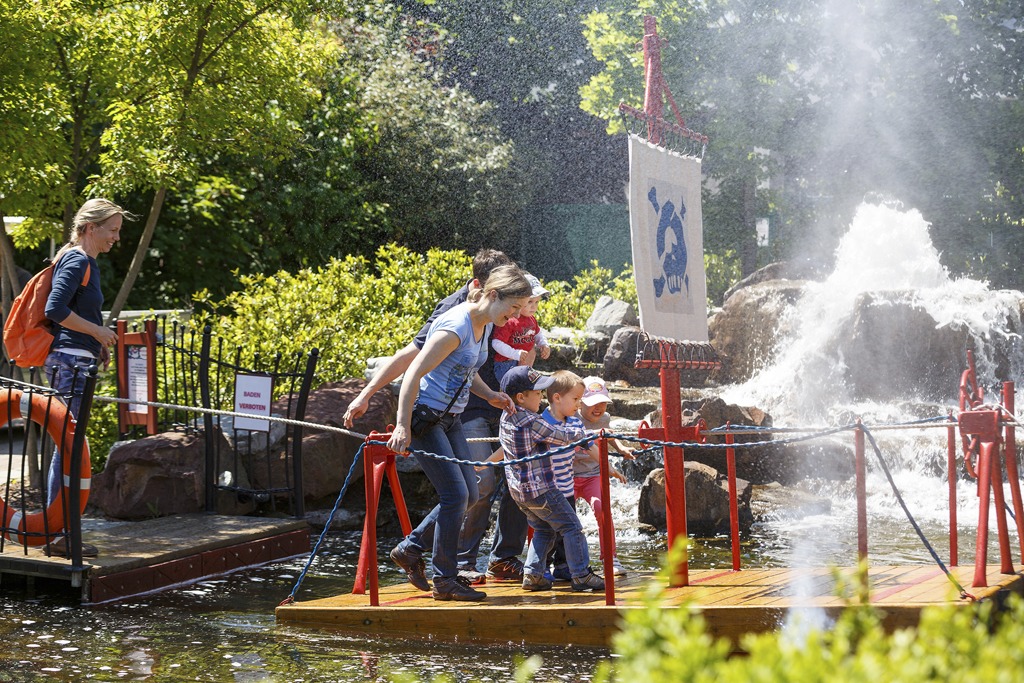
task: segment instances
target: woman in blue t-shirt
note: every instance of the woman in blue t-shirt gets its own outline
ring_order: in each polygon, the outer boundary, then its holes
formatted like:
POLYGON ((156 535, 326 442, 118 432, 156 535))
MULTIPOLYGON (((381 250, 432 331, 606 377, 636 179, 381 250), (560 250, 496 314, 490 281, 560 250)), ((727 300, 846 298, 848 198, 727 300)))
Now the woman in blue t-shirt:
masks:
MULTIPOLYGON (((124 218, 135 218, 110 200, 96 198, 86 201, 74 216, 69 242, 56 253, 52 288, 45 307, 45 315, 53 324, 54 340, 45 363, 45 370, 53 388, 63 396, 69 397, 68 408, 73 416, 78 415, 88 367, 97 364, 105 367, 109 359, 108 347, 116 343, 116 334, 103 324, 102 314, 103 298, 99 268, 96 258, 99 254, 109 252, 117 241, 124 218), (88 281, 82 285, 88 271, 88 281)), ((47 502, 54 500, 60 491, 63 477, 60 453, 55 450, 47 478, 47 502)), ((61 554, 60 540, 51 544, 53 550, 61 554)), ((91 554, 91 547, 84 550, 91 554)))
MULTIPOLYGON (((533 292, 530 284, 520 269, 512 264, 493 269, 482 289, 473 291, 468 301, 454 307, 436 319, 431 326, 426 343, 405 374, 400 393, 396 425, 388 446, 400 454, 411 444, 415 450, 472 461, 460 419, 471 391, 496 407, 513 410, 513 404, 507 395, 490 389, 476 374, 488 356, 487 341, 490 325, 501 326, 517 315, 533 292)), ((438 600, 482 601, 486 594, 471 587, 468 581, 458 576, 457 557, 459 536, 466 510, 477 499, 477 476, 473 465, 460 465, 417 453, 415 458, 437 491, 440 502, 391 553, 391 559, 405 570, 411 583, 422 590, 432 590, 426 578, 422 553, 432 548, 433 597, 438 600)))

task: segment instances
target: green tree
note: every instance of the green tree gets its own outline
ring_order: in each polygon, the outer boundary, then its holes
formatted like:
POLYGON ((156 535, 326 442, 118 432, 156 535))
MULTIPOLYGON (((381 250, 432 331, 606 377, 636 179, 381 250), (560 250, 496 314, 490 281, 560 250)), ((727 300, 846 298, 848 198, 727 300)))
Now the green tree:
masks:
POLYGON ((320 27, 306 23, 303 4, 294 5, 283 0, 262 3, 245 1, 221 4, 188 0, 168 0, 121 7, 119 13, 127 25, 124 32, 134 38, 124 79, 139 86, 110 104, 111 120, 103 135, 104 149, 99 159, 104 174, 94 185, 99 191, 151 188, 155 194, 131 265, 109 314, 117 317, 140 271, 168 191, 199 180, 203 172, 199 162, 217 154, 242 149, 254 156, 279 158, 298 140, 301 120, 319 96, 323 76, 336 51, 336 42, 320 27))
POLYGON ((162 0, 139 4, 75 3, 47 0, 3 12, 4 19, 29 46, 6 49, 2 58, 4 130, 40 132, 40 141, 12 151, 11 136, 0 140, 4 153, 16 163, 1 172, 6 200, 32 218, 44 219, 62 211, 65 236, 80 197, 99 193, 124 195, 136 189, 152 192, 147 219, 131 266, 112 307, 112 316, 117 316, 140 270, 167 193, 198 182, 204 176, 202 161, 241 149, 266 157, 280 156, 296 142, 301 118, 320 95, 320 78, 338 48, 335 40, 308 16, 306 3, 289 1, 215 3, 186 0, 162 0))
MULTIPOLYGON (((320 100, 301 122, 301 136, 286 157, 272 158, 243 150, 209 157, 201 164, 206 175, 171 201, 163 215, 167 228, 155 235, 151 250, 155 256, 138 291, 140 299, 173 305, 206 288, 219 298, 239 286, 235 275, 316 267, 350 254, 372 257, 379 245, 394 240, 423 252, 435 245, 475 252, 480 246, 503 247, 515 240, 513 219, 523 201, 520 172, 515 163, 515 148, 491 120, 491 107, 474 100, 466 91, 445 81, 442 68, 424 55, 428 48, 416 42, 429 27, 415 24, 388 4, 372 3, 356 6, 338 2, 328 28, 342 47, 325 78, 320 100), (195 253, 202 259, 202 267, 195 268, 195 253)), ((121 253, 117 262, 127 268, 126 254, 121 253)))
POLYGON ((980 241, 974 225, 985 216, 1003 226, 1021 176, 1018 108, 1004 105, 1010 93, 1019 92, 1022 72, 1018 11, 1005 1, 965 5, 951 0, 860 4, 825 0, 788 0, 784 2, 686 2, 678 0, 651 0, 592 13, 587 20, 589 42, 603 69, 581 92, 584 107, 617 126, 615 107, 621 99, 635 105, 642 101, 642 65, 635 47, 641 38, 643 13, 656 15, 663 41, 662 57, 667 79, 693 127, 711 137, 704 168, 715 190, 705 192, 706 247, 713 251, 741 246, 744 274, 753 267, 750 248, 756 218, 771 218, 780 256, 803 254, 826 260, 858 203, 870 195, 895 197, 922 210, 950 266, 961 267, 964 247, 973 252, 980 241))

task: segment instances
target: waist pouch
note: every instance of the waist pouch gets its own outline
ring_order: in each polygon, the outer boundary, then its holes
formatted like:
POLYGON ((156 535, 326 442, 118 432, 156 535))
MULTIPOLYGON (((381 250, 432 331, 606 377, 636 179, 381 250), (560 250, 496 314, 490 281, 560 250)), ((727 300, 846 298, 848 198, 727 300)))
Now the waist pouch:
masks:
POLYGON ((410 426, 410 430, 412 438, 420 438, 430 429, 439 423, 446 413, 442 411, 420 403, 416 403, 412 412, 410 426))

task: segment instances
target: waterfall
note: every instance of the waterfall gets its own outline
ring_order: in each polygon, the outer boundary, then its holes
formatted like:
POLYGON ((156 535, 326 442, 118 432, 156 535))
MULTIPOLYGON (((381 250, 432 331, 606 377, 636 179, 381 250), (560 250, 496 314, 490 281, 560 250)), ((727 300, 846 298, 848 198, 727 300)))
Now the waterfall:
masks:
MULTIPOLYGON (((778 341, 767 362, 748 381, 721 389, 725 402, 763 408, 773 416, 775 424, 802 427, 847 424, 859 416, 869 425, 904 421, 943 414, 958 404, 956 391, 966 359, 965 348, 950 349, 951 364, 960 364, 947 372, 949 390, 946 399, 921 399, 919 386, 896 386, 896 397, 857 396, 848 379, 858 374, 847 342, 854 318, 870 296, 869 306, 925 310, 936 331, 953 330, 975 351, 979 381, 990 401, 999 401, 995 390, 1004 379, 1020 383, 1024 368, 1021 340, 1021 302, 1024 297, 1020 292, 991 290, 985 282, 949 276, 928 234, 928 224, 919 212, 888 204, 861 204, 837 250, 835 270, 822 282, 808 282, 801 297, 781 313, 778 341)), ((911 511, 942 556, 948 555, 948 514, 945 467, 946 431, 934 429, 876 433, 884 456, 911 511)), ((855 500, 852 481, 820 481, 806 486, 834 501, 831 514, 764 528, 759 533, 778 539, 789 551, 788 564, 851 563, 856 560, 855 500)), ((868 503, 870 555, 892 561, 928 561, 928 556, 912 532, 869 448, 868 457, 868 503)), ((978 505, 973 484, 961 480, 958 492, 960 548, 972 548, 978 505)), ((900 367, 906 348, 875 348, 879 368, 900 367)), ((844 434, 836 438, 852 448, 852 435, 844 434)), ((896 316, 889 325, 904 324, 896 316)))
MULTIPOLYGON (((729 403, 760 406, 772 414, 777 424, 805 425, 822 420, 832 423, 852 415, 883 421, 907 419, 906 411, 889 401, 854 400, 845 380, 850 369, 840 340, 862 295, 872 295, 876 306, 909 301, 927 311, 936 327, 967 331, 975 349, 980 383, 992 387, 1001 379, 1019 380, 1024 372, 1021 349, 1021 292, 990 290, 986 283, 964 278, 951 278, 929 238, 928 224, 917 210, 903 211, 893 205, 864 203, 858 208, 849 230, 837 248, 835 269, 823 282, 809 282, 801 299, 784 312, 778 328, 790 331, 779 338, 773 358, 747 382, 726 388, 721 395, 729 403), (1008 376, 996 376, 1002 361, 1008 376)), ((955 404, 958 375, 950 377, 949 405, 955 404)), ((918 400, 913 387, 906 387, 905 401, 918 400)), ((961 348, 958 352, 962 370, 965 354, 961 348)), ((900 354, 901 348, 888 349, 889 354, 900 354)))

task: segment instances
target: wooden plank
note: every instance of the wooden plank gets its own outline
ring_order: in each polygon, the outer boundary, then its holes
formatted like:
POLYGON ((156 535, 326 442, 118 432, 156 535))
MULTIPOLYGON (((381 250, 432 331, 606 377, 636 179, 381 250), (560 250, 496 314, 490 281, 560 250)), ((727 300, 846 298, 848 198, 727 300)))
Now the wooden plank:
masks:
MULTIPOLYGON (((403 636, 497 642, 607 646, 622 614, 639 606, 646 584, 654 575, 638 573, 618 585, 616 607, 605 606, 603 594, 576 594, 565 584, 557 584, 552 592, 527 593, 516 584, 487 584, 488 598, 480 604, 436 602, 429 595, 405 584, 381 588, 381 607, 368 607, 368 596, 341 595, 277 608, 279 622, 321 626, 386 637, 403 636)), ((793 607, 817 605, 832 619, 838 616, 846 604, 832 593, 833 571, 824 568, 691 572, 691 586, 665 589, 664 609, 699 609, 713 634, 736 642, 744 633, 777 630, 793 607), (786 595, 788 580, 808 581, 814 585, 807 595, 786 595), (683 599, 691 601, 683 608, 678 606, 683 599)), ((916 603, 885 603, 882 624, 891 629, 916 625, 924 605, 946 603, 945 596, 933 588, 946 580, 940 571, 936 578, 934 565, 919 565, 907 567, 878 567, 870 573, 888 590, 907 586, 907 591, 927 585, 916 603)), ((1023 590, 1024 578, 1018 575, 1002 583, 1023 590)), ((853 578, 856 570, 845 567, 839 574, 853 578)))

